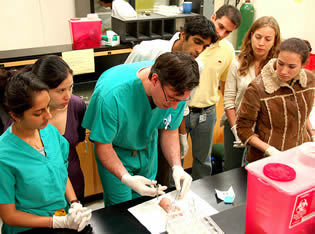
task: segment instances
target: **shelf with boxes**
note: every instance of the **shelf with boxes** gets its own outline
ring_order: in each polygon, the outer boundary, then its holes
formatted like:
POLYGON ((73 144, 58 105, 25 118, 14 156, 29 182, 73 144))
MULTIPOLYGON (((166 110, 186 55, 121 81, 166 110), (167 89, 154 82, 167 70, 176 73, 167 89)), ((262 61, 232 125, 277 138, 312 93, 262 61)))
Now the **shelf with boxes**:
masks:
POLYGON ((118 34, 119 34, 121 42, 133 42, 145 40, 162 39, 170 39, 176 31, 176 20, 182 18, 190 17, 198 14, 193 13, 189 14, 181 14, 174 16, 164 16, 156 13, 152 13, 148 16, 144 15, 139 15, 135 18, 126 19, 112 16, 112 30, 118 34))

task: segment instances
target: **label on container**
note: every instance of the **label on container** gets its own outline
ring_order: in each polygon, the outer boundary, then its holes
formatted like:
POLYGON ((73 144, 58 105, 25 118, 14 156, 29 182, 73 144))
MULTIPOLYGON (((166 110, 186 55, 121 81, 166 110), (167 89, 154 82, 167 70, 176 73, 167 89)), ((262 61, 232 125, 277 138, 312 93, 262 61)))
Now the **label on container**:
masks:
POLYGON ((299 194, 296 198, 289 227, 290 228, 292 228, 299 224, 303 223, 304 222, 315 216, 315 188, 311 188, 313 189, 308 190, 303 193, 299 194))

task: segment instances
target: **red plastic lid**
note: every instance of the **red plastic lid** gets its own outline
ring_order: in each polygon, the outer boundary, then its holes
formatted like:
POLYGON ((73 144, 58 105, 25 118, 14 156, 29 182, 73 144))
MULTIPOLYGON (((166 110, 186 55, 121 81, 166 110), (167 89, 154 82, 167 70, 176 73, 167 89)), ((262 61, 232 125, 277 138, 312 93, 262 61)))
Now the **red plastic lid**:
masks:
POLYGON ((295 170, 291 167, 287 165, 280 163, 269 163, 264 166, 263 171, 264 175, 272 179, 277 181, 286 182, 294 180, 296 178, 296 174, 295 170))

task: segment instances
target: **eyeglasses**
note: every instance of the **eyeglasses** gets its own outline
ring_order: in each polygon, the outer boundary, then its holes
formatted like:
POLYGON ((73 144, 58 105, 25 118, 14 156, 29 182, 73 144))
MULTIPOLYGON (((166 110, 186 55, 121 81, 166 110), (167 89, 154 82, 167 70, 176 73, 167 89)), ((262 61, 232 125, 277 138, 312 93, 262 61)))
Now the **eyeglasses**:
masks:
POLYGON ((191 100, 191 97, 190 96, 184 99, 178 100, 180 99, 168 99, 166 95, 165 91, 162 84, 161 83, 161 87, 165 97, 166 102, 176 102, 187 101, 191 100))

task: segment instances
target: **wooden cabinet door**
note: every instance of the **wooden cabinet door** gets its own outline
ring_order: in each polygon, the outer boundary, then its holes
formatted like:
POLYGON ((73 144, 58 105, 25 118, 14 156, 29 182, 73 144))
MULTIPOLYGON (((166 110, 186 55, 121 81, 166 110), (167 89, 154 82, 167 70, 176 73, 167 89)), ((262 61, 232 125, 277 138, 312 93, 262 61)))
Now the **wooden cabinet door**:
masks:
POLYGON ((85 197, 101 193, 103 192, 101 182, 99 177, 96 163, 94 154, 93 145, 91 141, 89 139, 89 131, 87 131, 85 142, 82 142, 78 144, 76 148, 78 153, 82 170, 84 175, 85 185, 85 191, 84 193, 85 197))

